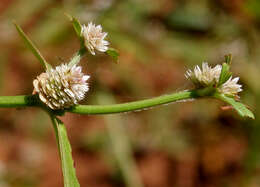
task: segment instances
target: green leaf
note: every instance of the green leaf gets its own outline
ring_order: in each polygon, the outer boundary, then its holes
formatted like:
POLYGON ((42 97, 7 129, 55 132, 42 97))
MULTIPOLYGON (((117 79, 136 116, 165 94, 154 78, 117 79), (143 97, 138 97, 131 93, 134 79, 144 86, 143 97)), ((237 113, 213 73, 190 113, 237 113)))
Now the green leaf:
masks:
POLYGON ((255 119, 254 114, 242 103, 235 100, 234 98, 226 96, 223 94, 216 93, 214 96, 214 97, 219 99, 229 104, 237 111, 240 116, 244 117, 248 117, 254 119, 255 119))
POLYGON ((24 41, 25 43, 34 55, 40 62, 44 67, 46 69, 50 69, 51 67, 51 65, 47 63, 47 62, 41 54, 40 52, 33 43, 26 35, 21 28, 21 27, 14 22, 14 24, 19 34, 24 41))
POLYGON ((63 175, 64 181, 64 187, 78 187, 80 186, 76 176, 76 174, 75 170, 72 156, 72 152, 69 140, 67 135, 66 128, 62 121, 60 120, 55 116, 51 114, 50 113, 53 124, 55 131, 56 138, 58 143, 60 158, 61 156, 62 168, 63 175))
POLYGON ((227 63, 223 63, 222 66, 222 68, 219 80, 218 85, 219 86, 225 83, 232 75, 233 74, 229 71, 230 67, 227 63))
POLYGON ((82 26, 79 20, 76 18, 66 13, 65 14, 69 19, 72 23, 74 29, 80 41, 80 44, 81 48, 85 48, 84 43, 84 39, 81 34, 82 28, 82 26))
POLYGON ((106 54, 112 57, 114 61, 114 62, 118 63, 118 59, 119 53, 116 49, 112 48, 109 48, 106 52, 106 54))
POLYGON ((75 31, 79 38, 80 36, 81 38, 81 33, 82 27, 80 23, 77 19, 73 17, 72 22, 73 26, 75 31))
POLYGON ((78 19, 77 19, 74 17, 66 13, 65 14, 69 19, 72 23, 74 29, 78 37, 81 37, 81 34, 82 26, 78 19))
POLYGON ((77 19, 73 17, 72 20, 71 20, 75 31, 78 37, 81 37, 81 33, 82 27, 80 23, 77 19))

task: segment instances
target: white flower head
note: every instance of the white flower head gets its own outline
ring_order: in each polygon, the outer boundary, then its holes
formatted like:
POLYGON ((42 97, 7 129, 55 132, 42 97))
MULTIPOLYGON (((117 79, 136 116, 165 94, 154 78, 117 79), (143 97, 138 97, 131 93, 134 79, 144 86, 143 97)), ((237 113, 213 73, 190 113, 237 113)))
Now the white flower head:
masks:
POLYGON ((237 83, 239 79, 239 77, 237 77, 233 79, 232 78, 231 76, 226 82, 219 87, 219 91, 222 93, 229 95, 236 95, 237 93, 242 91, 242 85, 241 85, 237 83))
POLYGON ((67 64, 63 64, 58 66, 54 69, 47 70, 46 72, 40 74, 33 82, 34 89, 33 93, 35 94, 38 93, 40 100, 52 109, 56 110, 57 109, 63 109, 68 108, 74 105, 78 104, 79 101, 83 99, 86 93, 89 89, 87 81, 91 76, 85 75, 81 72, 82 70, 81 66, 77 66, 75 65, 71 67, 67 64))
MULTIPOLYGON (((195 67, 193 71, 192 70, 188 70, 185 74, 186 78, 191 80, 196 87, 201 88, 211 86, 217 86, 220 76, 222 68, 222 65, 216 65, 215 67, 211 67, 205 62, 202 63, 202 69, 198 66, 195 67)), ((236 95, 237 93, 242 91, 241 87, 243 86, 237 83, 239 79, 238 77, 233 79, 230 77, 227 81, 218 87, 219 92, 229 95, 236 95)))
POLYGON ((105 38, 107 35, 107 33, 106 32, 102 32, 102 28, 101 25, 97 25, 97 26, 91 22, 86 26, 84 25, 82 26, 81 35, 83 36, 84 40, 85 47, 87 48, 92 55, 95 55, 95 50, 102 52, 106 52, 108 49, 109 42, 105 40, 105 38))
POLYGON ((206 87, 213 84, 218 82, 220 75, 222 67, 221 65, 218 65, 213 68, 209 66, 207 62, 203 62, 202 64, 202 68, 200 69, 199 65, 195 66, 194 71, 190 70, 187 71, 185 75, 187 79, 190 79, 193 83, 199 87, 206 87))

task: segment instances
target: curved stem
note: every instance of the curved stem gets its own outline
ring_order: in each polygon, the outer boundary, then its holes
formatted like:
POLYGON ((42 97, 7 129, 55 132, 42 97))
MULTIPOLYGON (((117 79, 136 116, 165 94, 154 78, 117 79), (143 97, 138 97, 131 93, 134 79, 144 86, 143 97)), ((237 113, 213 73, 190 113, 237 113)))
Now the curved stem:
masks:
POLYGON ((237 111, 240 116, 244 117, 248 117, 254 119, 254 115, 245 105, 240 102, 236 101, 234 98, 226 96, 217 92, 215 88, 208 87, 210 88, 199 89, 179 92, 167 95, 155 97, 154 98, 137 101, 129 102, 120 104, 102 105, 76 105, 68 109, 62 110, 52 110, 45 105, 45 104, 41 102, 37 95, 17 96, 0 96, 0 108, 16 108, 20 107, 33 106, 40 107, 45 110, 59 116, 64 115, 65 112, 68 112, 82 114, 90 114, 94 115, 101 114, 109 114, 144 110, 156 106, 166 104, 173 102, 180 101, 188 99, 192 99, 200 97, 209 97, 221 100, 231 105, 237 111))
POLYGON ((106 114, 119 113, 132 111, 136 111, 145 109, 159 105, 165 104, 181 100, 190 99, 197 97, 197 92, 193 91, 183 91, 181 92, 175 93, 168 95, 161 96, 149 99, 148 99, 120 104, 104 105, 78 105, 66 111, 80 114, 106 114))
MULTIPOLYGON (((66 112, 69 112, 81 114, 105 114, 118 113, 132 111, 140 110, 152 107, 159 105, 170 103, 175 101, 187 99, 191 99, 197 97, 198 97, 198 92, 197 90, 193 90, 191 91, 184 91, 180 92, 148 99, 137 101, 120 104, 104 105, 77 105, 71 108, 66 110, 66 112)), ((37 95, 28 95, 26 96, 0 96, 0 108, 11 108, 31 106, 38 106, 47 108, 42 104, 37 95)))

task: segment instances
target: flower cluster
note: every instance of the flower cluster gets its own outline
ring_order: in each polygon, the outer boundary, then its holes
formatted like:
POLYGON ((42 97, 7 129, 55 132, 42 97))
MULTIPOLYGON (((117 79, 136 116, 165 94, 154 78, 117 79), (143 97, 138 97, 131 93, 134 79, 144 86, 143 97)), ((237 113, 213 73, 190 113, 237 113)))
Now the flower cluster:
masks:
MULTIPOLYGON (((63 109, 68 108, 76 104, 84 98, 85 94, 88 90, 88 85, 87 81, 90 77, 88 75, 84 75, 81 71, 81 66, 63 64, 53 69, 48 70, 41 74, 33 81, 34 89, 34 93, 38 93, 40 100, 52 109, 63 109)), ((209 66, 207 62, 203 62, 201 69, 199 66, 195 66, 194 70, 188 70, 185 75, 187 79, 191 80, 196 87, 197 88, 203 88, 212 86, 216 88, 220 93, 227 95, 236 96, 241 90, 242 85, 238 84, 239 78, 237 77, 233 79, 230 72, 224 68, 223 69, 224 65, 217 65, 214 67, 209 66)), ((86 49, 93 55, 95 55, 95 51, 105 52, 109 50, 108 48, 109 42, 105 40, 107 33, 102 31, 101 25, 96 25, 91 22, 87 25, 81 25, 81 37, 83 38, 86 49)), ((228 55, 226 63, 230 58, 228 55)))
MULTIPOLYGON (((87 81, 90 77, 88 75, 84 75, 80 66, 73 65, 67 64, 63 64, 53 69, 47 70, 47 71, 39 75, 33 82, 34 89, 33 94, 39 94, 40 100, 53 110, 62 109, 68 108, 76 104, 83 99, 86 93, 89 89, 87 81)), ((95 55, 95 51, 106 52, 108 49, 109 42, 105 40, 107 33, 102 31, 101 25, 96 25, 91 22, 86 26, 84 25, 81 26, 81 35, 84 40, 84 44, 87 50, 93 55, 95 55)))
POLYGON ((81 66, 77 66, 75 65, 71 67, 67 64, 63 64, 58 66, 54 69, 47 70, 47 71, 39 75, 33 82, 34 89, 33 93, 35 94, 38 93, 40 100, 52 109, 56 110, 59 109, 63 109, 68 108, 76 104, 84 98, 85 94, 89 89, 87 81, 91 76, 85 75, 81 72, 82 70, 81 66))
MULTIPOLYGON (((220 76, 222 70, 222 66, 221 65, 217 65, 213 68, 208 65, 209 64, 205 62, 203 63, 202 64, 202 69, 198 66, 195 67, 193 71, 192 70, 188 70, 185 75, 186 78, 191 80, 193 83, 197 88, 201 88, 211 86, 217 86, 219 82, 220 76)), ((228 80, 221 85, 218 86, 218 90, 222 93, 228 95, 232 95, 232 96, 236 95, 243 90, 241 89, 242 85, 238 84, 239 77, 234 78, 233 80, 231 76, 228 80)))
POLYGON ((87 48, 92 55, 95 55, 95 50, 102 52, 106 52, 108 49, 109 42, 105 40, 105 38, 107 35, 107 33, 106 32, 102 32, 102 28, 101 25, 95 26, 91 21, 87 26, 83 25, 82 26, 81 35, 83 36, 84 40, 85 47, 87 48))

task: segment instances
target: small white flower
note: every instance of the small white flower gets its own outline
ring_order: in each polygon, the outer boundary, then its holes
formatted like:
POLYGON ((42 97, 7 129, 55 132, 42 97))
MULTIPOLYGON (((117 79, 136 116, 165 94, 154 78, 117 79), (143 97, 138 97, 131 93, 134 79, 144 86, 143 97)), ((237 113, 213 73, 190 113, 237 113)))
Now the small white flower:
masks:
POLYGON ((218 65, 213 68, 208 65, 208 64, 209 63, 203 62, 201 70, 199 66, 195 66, 194 71, 188 70, 185 75, 186 78, 191 80, 196 86, 201 87, 206 87, 213 84, 218 82, 220 75, 222 67, 221 65, 218 65))
MULTIPOLYGON (((222 68, 222 65, 217 65, 213 68, 208 65, 208 64, 209 63, 203 62, 201 70, 199 66, 196 66, 193 71, 189 70, 185 73, 185 77, 193 82, 196 87, 201 88, 211 86, 217 86, 220 76, 222 68)), ((242 91, 241 87, 243 86, 237 83, 239 79, 238 77, 233 79, 231 76, 228 80, 217 88, 219 92, 229 95, 235 95, 242 91)))
POLYGON ((84 98, 85 94, 89 89, 87 81, 91 76, 85 75, 81 72, 82 70, 81 66, 77 66, 75 65, 71 67, 66 64, 61 64, 63 65, 58 66, 54 69, 47 70, 47 71, 39 75, 33 82, 34 89, 33 93, 35 94, 38 93, 40 100, 54 110, 68 108, 74 105, 78 104, 78 102, 84 98))
POLYGON ((222 93, 229 95, 236 95, 237 93, 242 91, 241 87, 243 86, 239 84, 237 84, 237 83, 239 79, 239 77, 237 77, 233 79, 232 78, 231 76, 226 82, 219 87, 219 91, 222 93))
POLYGON ((88 25, 88 26, 83 25, 82 27, 81 34, 83 36, 84 40, 85 47, 87 48, 92 55, 95 55, 95 50, 102 52, 106 52, 108 49, 109 42, 105 40, 105 38, 107 35, 107 33, 106 32, 102 32, 102 28, 101 25, 95 26, 91 21, 88 25))

